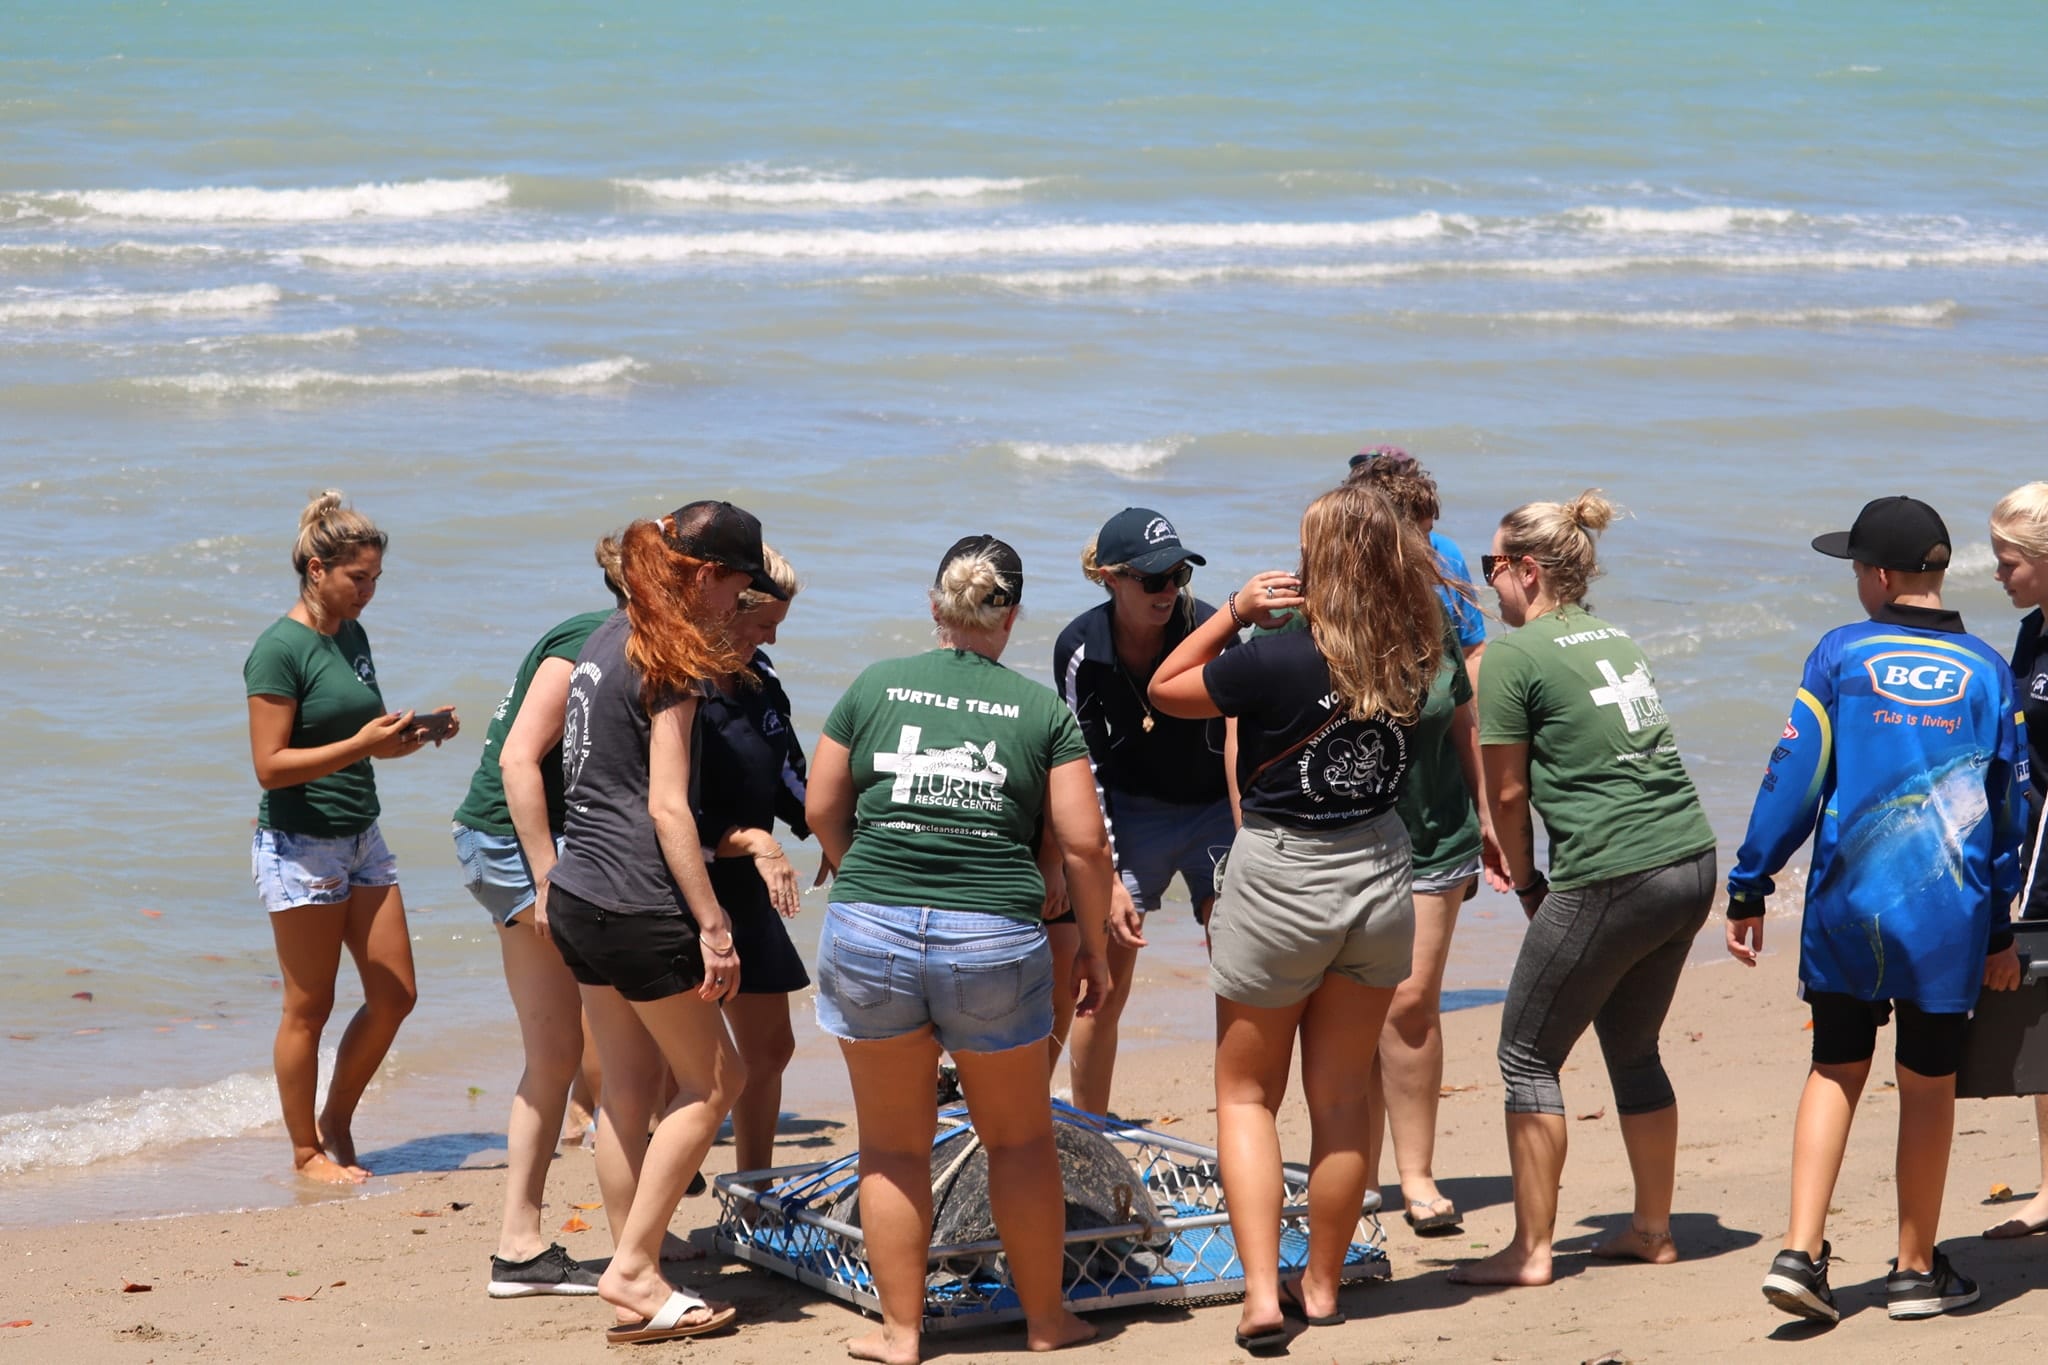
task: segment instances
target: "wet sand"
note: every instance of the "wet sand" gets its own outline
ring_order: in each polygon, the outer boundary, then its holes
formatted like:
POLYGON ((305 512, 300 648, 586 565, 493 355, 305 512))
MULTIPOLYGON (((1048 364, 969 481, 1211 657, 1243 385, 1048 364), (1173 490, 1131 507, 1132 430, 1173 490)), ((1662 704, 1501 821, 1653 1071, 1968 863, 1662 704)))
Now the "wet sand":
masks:
MULTIPOLYGON (((1729 963, 1693 967, 1684 978, 1664 1039, 1683 1114, 1675 1232, 1683 1259, 1669 1267, 1593 1262, 1585 1248, 1628 1218, 1629 1180, 1605 1076, 1589 1038, 1565 1076, 1573 1147, 1564 1177, 1557 1283, 1544 1289, 1476 1290, 1447 1283, 1449 1265, 1499 1245, 1513 1224, 1495 1067, 1498 1005, 1450 1015, 1437 1172, 1468 1217, 1463 1235, 1424 1241, 1392 1217, 1386 1226, 1395 1279, 1345 1291, 1348 1324, 1298 1334, 1288 1358, 1315 1362, 1713 1360, 1750 1352, 1814 1359, 1996 1359, 2048 1334, 2048 1239, 1985 1244, 1975 1234, 2003 1216, 1985 1197, 1995 1182, 2027 1194, 2038 1171, 2029 1106, 2024 1101, 1962 1101, 1943 1222, 1944 1246, 1985 1289, 1978 1307, 1918 1325, 1886 1319, 1881 1284, 1894 1244, 1891 1172, 1896 1102, 1884 1040, 1840 1184, 1831 1229, 1843 1323, 1825 1333, 1771 1311, 1757 1290, 1783 1226, 1791 1118, 1806 1063, 1805 1011, 1795 998, 1789 922, 1772 916, 1777 951, 1752 973, 1729 963)), ((492 1302, 482 1293, 503 1175, 493 1169, 392 1176, 378 1197, 242 1213, 27 1229, 10 1235, 0 1318, 34 1325, 0 1328, 0 1359, 271 1363, 279 1359, 604 1360, 607 1310, 593 1298, 492 1302)), ((835 1360, 864 1320, 844 1305, 761 1270, 712 1260, 679 1268, 679 1281, 741 1306, 741 1330, 699 1343, 649 1347, 634 1359, 696 1358, 766 1365, 835 1360)), ((1102 1339, 1068 1358, 1148 1364, 1242 1360, 1231 1339, 1235 1305, 1151 1306, 1091 1315, 1102 1339)), ((1199 1141, 1214 1141, 1209 1056, 1201 1044, 1157 1042, 1119 1075, 1118 1107, 1199 1141)), ((851 1148, 856 1139, 844 1110, 803 1113, 781 1160, 811 1160, 851 1148)), ((552 1176, 546 1226, 555 1229, 597 1198, 589 1154, 568 1152, 552 1176)), ((928 1337, 928 1358, 1024 1360, 1019 1328, 928 1337)), ((599 1212, 585 1211, 590 1230, 557 1234, 576 1256, 597 1258, 610 1249, 599 1212)), ((1307 1154, 1305 1115, 1296 1097, 1282 1111, 1283 1144, 1291 1159, 1307 1154)), ((686 1200, 674 1226, 685 1233, 711 1221, 711 1200, 686 1200)), ((709 1166, 728 1170, 731 1148, 720 1146, 709 1166)))

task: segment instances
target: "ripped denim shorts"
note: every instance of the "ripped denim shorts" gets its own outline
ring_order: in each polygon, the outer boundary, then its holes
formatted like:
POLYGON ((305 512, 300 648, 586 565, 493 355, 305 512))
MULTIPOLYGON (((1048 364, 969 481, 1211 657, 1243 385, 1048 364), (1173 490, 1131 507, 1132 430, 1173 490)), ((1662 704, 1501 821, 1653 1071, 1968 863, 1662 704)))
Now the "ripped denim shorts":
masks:
POLYGON ((396 861, 375 824, 354 836, 331 837, 299 834, 258 827, 252 846, 252 874, 265 909, 272 913, 309 905, 332 905, 347 902, 353 888, 391 886, 398 882, 396 861))

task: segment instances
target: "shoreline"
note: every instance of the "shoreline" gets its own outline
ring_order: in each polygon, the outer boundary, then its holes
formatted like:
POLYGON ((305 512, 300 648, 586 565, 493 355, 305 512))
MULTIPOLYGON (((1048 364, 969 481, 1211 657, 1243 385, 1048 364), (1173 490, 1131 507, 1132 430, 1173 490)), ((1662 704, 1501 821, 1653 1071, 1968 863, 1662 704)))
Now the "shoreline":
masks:
MULTIPOLYGON (((1887 1360, 1939 1349, 1977 1360, 2011 1348, 2015 1328, 2048 1321, 2048 1267, 2039 1242, 1981 1243, 1974 1234, 2000 1217, 1983 1196, 1993 1181, 2027 1192, 2036 1170, 2030 1106, 2021 1100, 1962 1101, 1942 1226, 1950 1255, 1985 1287, 1981 1306, 1925 1324, 1891 1324, 1882 1310, 1882 1277, 1895 1235, 1889 1190, 1895 1105, 1885 1044, 1851 1144, 1831 1224, 1844 1322, 1824 1334, 1772 1311, 1756 1292, 1783 1223, 1791 1118, 1806 1064, 1805 1012, 1794 993, 1795 957, 1781 946, 1753 972, 1727 967, 1686 972, 1663 1036, 1683 1115, 1675 1228, 1682 1260, 1669 1267, 1593 1262, 1584 1248, 1628 1217, 1629 1182, 1603 1069, 1589 1037, 1565 1071, 1572 1138, 1560 1210, 1558 1282, 1542 1290, 1475 1290, 1446 1282, 1449 1264, 1500 1245, 1513 1224, 1494 1047, 1498 1004, 1450 1015, 1436 1170, 1468 1218, 1462 1235, 1425 1241, 1391 1218, 1385 1235, 1396 1278, 1343 1293, 1349 1323, 1296 1338, 1290 1353, 1310 1360, 1471 1360, 1706 1359, 1826 1335, 1828 1354, 1887 1360)), ((9 1240, 14 1273, 0 1319, 30 1319, 0 1340, 110 1361, 192 1359, 252 1365, 292 1349, 362 1347, 368 1359, 432 1350, 434 1359, 496 1364, 511 1350, 603 1360, 605 1310, 593 1300, 488 1301, 481 1286, 495 1231, 502 1172, 485 1168, 391 1177, 389 1196, 244 1212, 19 1229, 9 1240), (151 1284, 148 1294, 123 1294, 123 1280, 151 1284)), ((843 1305, 768 1272, 711 1259, 674 1269, 678 1281, 740 1305, 743 1325, 712 1348, 734 1363, 833 1359, 864 1320, 843 1305)), ((1150 1364, 1166 1353, 1190 1363, 1243 1359, 1230 1342, 1236 1306, 1167 1304, 1090 1315, 1103 1337, 1073 1358, 1150 1364)), ((1198 1143, 1215 1140, 1206 1047, 1184 1041, 1161 1045, 1123 1087, 1131 1111, 1198 1143)), ((581 1258, 603 1257, 610 1244, 602 1225, 574 1233, 553 1232, 596 1192, 588 1154, 565 1152, 552 1173, 544 1226, 581 1258)), ((806 1109, 778 1160, 818 1160, 853 1147, 850 1114, 806 1109)), ((1024 1360, 1014 1328, 930 1336, 927 1356, 993 1361, 1024 1360)), ((1291 1160, 1306 1155, 1306 1119, 1297 1090, 1281 1110, 1282 1148, 1291 1160)), ((712 1220, 713 1201, 699 1198, 679 1208, 675 1230, 688 1233, 712 1220)), ((706 1169, 729 1169, 730 1147, 716 1147, 706 1169)))
MULTIPOLYGON (((278 1157, 283 1137, 268 1067, 256 1065, 219 1080, 164 1092, 181 1105, 232 1086, 242 1109, 258 1117, 224 1136, 188 1137, 74 1167, 40 1166, 0 1177, 9 1194, 0 1229, 60 1226, 110 1219, 157 1219, 339 1202, 389 1193, 397 1179, 501 1160, 506 1107, 518 1078, 520 1062, 510 1010, 497 988, 502 1018, 465 1017, 429 1030, 402 1031, 384 1072, 366 1095, 358 1122, 363 1150, 385 1160, 386 1172, 364 1187, 326 1190, 299 1182, 278 1157)), ((1170 901, 1154 915, 1153 945, 1139 959, 1139 978, 1122 1028, 1120 1054, 1135 1054, 1214 1043, 1205 955, 1186 902, 1170 901)), ((1445 990, 1447 1009, 1465 1010, 1499 1001, 1521 939, 1521 916, 1512 899, 1483 888, 1462 910, 1445 990)), ((785 1108, 793 1114, 852 1110, 844 1072, 829 1037, 815 1027, 809 990, 791 999, 797 1051, 785 1078, 785 1108)), ((106 1110, 141 1111, 147 1091, 1 1117, 0 1121, 64 1113, 72 1128, 103 1121, 106 1110)), ((1717 939, 1704 933, 1690 960, 1696 966, 1721 954, 1717 939)), ((1136 1073, 1120 1065, 1115 1104, 1124 1113, 1123 1087, 1136 1073)), ((266 1038, 272 1021, 265 1017, 237 1021, 266 1038)), ((132 1121, 164 1127, 164 1117, 136 1114, 132 1121)), ((337 1020, 353 1006, 339 1002, 337 1020)))

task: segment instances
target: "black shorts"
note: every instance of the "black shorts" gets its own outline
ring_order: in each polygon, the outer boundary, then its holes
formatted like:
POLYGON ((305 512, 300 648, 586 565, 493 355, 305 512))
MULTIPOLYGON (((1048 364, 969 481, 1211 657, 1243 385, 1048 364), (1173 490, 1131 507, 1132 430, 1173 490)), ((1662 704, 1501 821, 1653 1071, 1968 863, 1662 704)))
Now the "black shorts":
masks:
POLYGON ((622 914, 608 911, 560 887, 550 887, 546 909, 551 936, 576 981, 584 985, 613 987, 628 1000, 646 1002, 664 999, 697 988, 705 978, 695 919, 684 911, 622 914))
POLYGON ((1954 1076, 1958 1069, 1969 1018, 1967 1013, 1927 1013, 1908 1001, 1864 1001, 1842 993, 1806 991, 1805 998, 1813 1014, 1812 1061, 1817 1065, 1843 1065, 1869 1061, 1874 1056, 1877 1030, 1897 1011, 1895 1063, 1924 1077, 1954 1076))
POLYGON ((729 917, 734 945, 740 964, 740 994, 782 994, 805 990, 811 983, 801 953, 795 948, 782 919, 773 906, 766 887, 751 858, 719 858, 708 866, 712 888, 729 917))

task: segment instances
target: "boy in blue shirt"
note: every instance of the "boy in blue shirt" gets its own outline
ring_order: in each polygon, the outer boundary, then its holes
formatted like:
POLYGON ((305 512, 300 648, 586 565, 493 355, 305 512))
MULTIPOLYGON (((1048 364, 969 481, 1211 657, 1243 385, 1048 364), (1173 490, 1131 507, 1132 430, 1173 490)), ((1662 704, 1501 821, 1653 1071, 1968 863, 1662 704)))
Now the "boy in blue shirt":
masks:
POLYGON ((1829 1287, 1825 1221, 1854 1114, 1874 1055, 1876 1028, 1897 1010, 1895 1050, 1900 1111, 1897 1156, 1898 1254, 1885 1286, 1891 1318, 1927 1318, 1976 1301, 1979 1290, 1934 1247, 1953 1130, 1955 1077, 1967 1021, 1981 988, 2014 989, 2020 980, 2008 909, 2017 886, 2028 754, 2017 688, 2004 657, 1965 630, 1939 596, 1952 545, 1938 513, 1918 500, 1898 496, 1868 503, 1850 531, 1818 536, 1814 549, 1853 562, 1859 601, 1871 619, 1828 632, 1809 655, 1790 718, 1772 756, 1729 884, 1727 947, 1750 967, 1763 943, 1763 913, 1776 874, 1812 833, 1814 839, 1801 936, 1800 989, 1813 1014, 1813 1061, 1795 1120, 1790 1226, 1762 1290, 1774 1307, 1828 1324, 1840 1318, 1829 1287))

